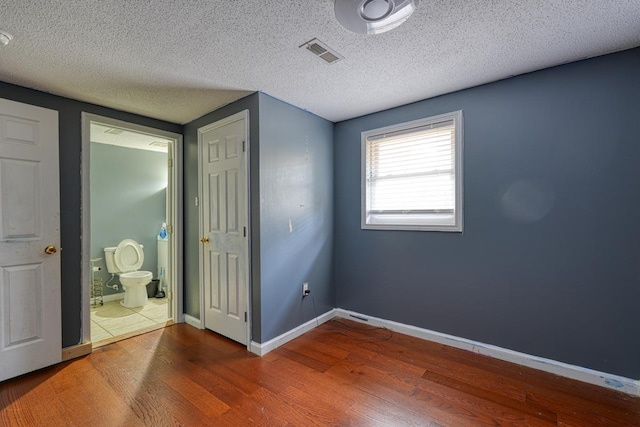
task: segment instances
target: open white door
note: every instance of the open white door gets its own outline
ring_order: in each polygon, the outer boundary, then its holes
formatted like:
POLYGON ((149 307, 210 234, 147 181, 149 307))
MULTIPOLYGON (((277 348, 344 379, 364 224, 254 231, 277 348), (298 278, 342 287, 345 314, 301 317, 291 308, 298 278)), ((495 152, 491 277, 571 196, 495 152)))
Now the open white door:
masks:
POLYGON ((61 361, 61 347, 60 232, 58 137, 58 112, 17 102, 0 99, 0 381, 20 375, 61 361))
POLYGON ((247 113, 243 112, 199 129, 200 165, 202 236, 202 277, 204 289, 204 327, 246 345, 248 340, 247 333, 248 258, 247 145, 247 113))

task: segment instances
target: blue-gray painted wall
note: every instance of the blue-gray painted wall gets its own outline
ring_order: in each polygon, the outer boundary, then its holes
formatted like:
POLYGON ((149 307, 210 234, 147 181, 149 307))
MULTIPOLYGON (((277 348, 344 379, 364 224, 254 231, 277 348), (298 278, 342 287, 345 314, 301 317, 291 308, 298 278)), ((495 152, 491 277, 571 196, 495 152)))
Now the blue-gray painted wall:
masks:
POLYGON ((81 150, 82 143, 81 113, 86 112, 181 134, 183 126, 66 98, 6 83, 0 81, 0 97, 58 111, 59 117, 60 198, 61 226, 61 275, 62 343, 64 348, 81 343, 82 314, 81 251, 81 150))
POLYGON ((332 161, 333 127, 332 123, 261 93, 255 93, 185 125, 185 313, 200 319, 200 310, 198 209, 194 202, 198 189, 198 168, 197 129, 247 109, 250 113, 251 265, 252 341, 261 343, 292 329, 335 306, 334 292, 332 287, 333 179, 332 161), (315 311, 310 297, 303 300, 301 292, 304 281, 308 282, 317 306, 315 311), (289 232, 289 219, 293 230, 289 232))
MULTIPOLYGON (((102 278, 105 285, 111 276, 106 269, 104 248, 116 246, 124 239, 132 239, 143 245, 144 263, 140 270, 153 272, 153 278, 157 278, 157 238, 162 223, 166 221, 166 189, 168 181, 167 153, 122 147, 98 143, 90 143, 91 218, 91 258, 103 258, 94 265, 102 267, 102 271, 94 274, 102 278)), ((124 292, 117 275, 111 284, 118 283, 119 291, 104 287, 104 295, 124 292)))
POLYGON ((264 94, 260 93, 260 252, 261 278, 261 337, 254 337, 254 341, 265 342, 282 334, 335 307, 332 258, 333 254, 333 123, 264 94), (308 282, 312 297, 302 298, 302 282, 308 282))
MULTIPOLYGON (((634 217, 640 205, 634 183, 638 181, 639 148, 640 48, 505 80, 337 124, 334 133, 335 305, 357 311, 633 378, 640 378, 640 341, 636 307, 640 297, 637 261, 640 247, 640 227, 634 217), (359 133, 364 130, 463 108, 465 117, 465 230, 464 234, 359 230, 360 173, 359 133)), ((81 111, 89 112, 181 134, 181 126, 0 82, 0 97, 59 111, 62 261, 62 306, 63 346, 78 344, 81 339, 81 287, 80 276, 81 240, 80 187, 81 111)), ((255 94, 185 125, 185 311, 199 318, 199 294, 197 258, 198 218, 192 202, 197 192, 197 128, 247 108, 251 110, 252 158, 259 158, 259 94, 255 94)), ((270 316, 261 312, 260 233, 259 162, 251 163, 252 208, 253 335, 262 341, 280 328, 269 326, 264 338, 259 323, 270 316)))
POLYGON ((336 124, 335 129, 335 256, 337 305, 342 308, 627 377, 640 379, 640 322, 637 315, 640 298, 640 222, 637 217, 640 206, 640 48, 520 76, 336 124), (360 131, 463 109, 464 122, 464 233, 360 230, 360 131))

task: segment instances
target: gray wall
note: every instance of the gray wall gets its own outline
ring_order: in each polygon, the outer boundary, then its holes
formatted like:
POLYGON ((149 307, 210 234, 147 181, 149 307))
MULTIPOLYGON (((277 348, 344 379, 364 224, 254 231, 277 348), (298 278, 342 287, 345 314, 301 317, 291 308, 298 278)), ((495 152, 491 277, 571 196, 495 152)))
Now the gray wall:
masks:
MULTIPOLYGON (((166 221, 166 187, 168 182, 167 153, 122 147, 91 142, 90 151, 91 207, 91 258, 103 258, 94 265, 103 267, 103 271, 95 274, 103 278, 103 283, 107 283, 110 277, 106 270, 104 248, 115 246, 125 238, 133 239, 144 246, 144 262, 141 271, 150 271, 157 279, 157 237, 162 223, 166 221)), ((124 291, 120 285, 118 291, 108 288, 103 289, 106 295, 124 291)), ((110 283, 119 283, 117 278, 110 283)))
POLYGON ((333 123, 261 93, 260 98, 260 244, 262 329, 260 337, 254 337, 254 341, 265 342, 335 307, 335 299, 332 279, 333 223, 333 123), (303 282, 308 282, 315 304, 316 312, 310 297, 303 299, 301 295, 303 282))
POLYGON ((337 303, 339 307, 548 358, 632 378, 640 378, 640 322, 637 315, 640 298, 640 223, 636 217, 640 209, 640 48, 525 75, 339 123, 335 128, 335 251, 337 303), (464 233, 360 230, 360 131, 453 111, 464 110, 464 233))
MULTIPOLYGON (((578 365, 640 379, 640 323, 636 320, 640 290, 637 257, 640 252, 640 226, 634 217, 640 206, 636 184, 640 177, 640 120, 640 49, 635 49, 506 80, 336 124, 334 135, 335 292, 337 306, 578 365), (465 116, 465 234, 359 230, 360 170, 359 133, 364 130, 463 108, 465 116)), ((81 213, 80 164, 82 111, 178 133, 182 133, 182 126, 84 103, 0 82, 1 97, 59 111, 62 262, 62 306, 63 346, 81 342, 81 213)), ((197 194, 197 128, 247 108, 251 111, 251 157, 260 159, 259 104, 271 104, 264 95, 254 94, 185 125, 185 312, 199 318, 198 251, 198 215, 192 201, 197 194)), ((260 273, 260 162, 251 162, 252 207, 253 336, 261 343, 300 320, 309 318, 307 302, 279 304, 278 297, 287 298, 301 287, 260 273), (271 292, 262 298, 260 280, 269 280, 271 292), (264 319, 266 328, 263 334, 259 323, 264 319), (261 299, 269 311, 261 312, 261 299)), ((287 229, 264 234, 274 245, 286 236, 291 206, 278 213, 267 212, 275 225, 287 217, 287 229)), ((332 298, 321 284, 324 268, 308 275, 313 294, 324 303, 332 298)), ((293 216, 294 234, 300 221, 293 216)))
POLYGON ((194 203, 198 187, 198 170, 197 129, 246 109, 250 110, 251 265, 252 341, 264 342, 303 323, 316 316, 310 298, 303 300, 301 294, 302 282, 308 281, 315 299, 318 315, 334 307, 335 300, 332 285, 332 160, 333 124, 325 120, 284 103, 262 93, 255 93, 185 125, 185 313, 200 319, 200 310, 198 210, 194 203), (293 232, 289 232, 289 218, 292 222, 293 232))
POLYGON ((182 126, 69 99, 6 83, 0 81, 0 97, 55 110, 59 112, 60 201, 61 217, 61 265, 62 287, 62 342, 64 347, 78 344, 82 341, 81 328, 82 289, 81 278, 81 170, 80 166, 82 137, 81 132, 81 112, 86 112, 113 118, 177 133, 182 133, 182 126))

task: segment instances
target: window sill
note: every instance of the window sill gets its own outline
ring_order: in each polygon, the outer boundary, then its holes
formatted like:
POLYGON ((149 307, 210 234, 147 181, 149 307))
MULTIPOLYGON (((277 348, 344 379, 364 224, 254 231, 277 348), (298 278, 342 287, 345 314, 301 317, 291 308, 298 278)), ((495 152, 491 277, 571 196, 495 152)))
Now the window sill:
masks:
POLYGON ((365 219, 361 222, 361 229, 378 230, 392 230, 425 231, 456 232, 462 232, 462 222, 460 219, 456 224, 456 219, 454 215, 415 215, 408 217, 405 215, 370 215, 365 219))

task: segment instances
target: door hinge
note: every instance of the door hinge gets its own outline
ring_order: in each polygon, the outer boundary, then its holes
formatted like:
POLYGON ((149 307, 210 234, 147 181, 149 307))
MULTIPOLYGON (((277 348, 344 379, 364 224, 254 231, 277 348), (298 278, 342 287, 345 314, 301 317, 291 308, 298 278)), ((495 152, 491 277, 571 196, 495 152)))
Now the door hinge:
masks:
POLYGON ((243 141, 242 144, 242 151, 245 152, 246 150, 246 141, 243 141))
POLYGON ((167 299, 168 297, 168 301, 172 301, 173 299, 173 293, 174 292, 170 291, 168 293, 167 299))
POLYGON ((247 322, 247 313, 245 310, 244 315, 244 321, 247 322))
POLYGON ((245 238, 247 235, 247 228, 245 227, 243 227, 243 234, 245 238))
POLYGON ((171 168, 173 167, 173 160, 174 159, 170 158, 168 160, 168 167, 171 168))
POLYGON ((173 227, 172 225, 168 225, 167 228, 168 235, 169 234, 173 234, 173 227))

